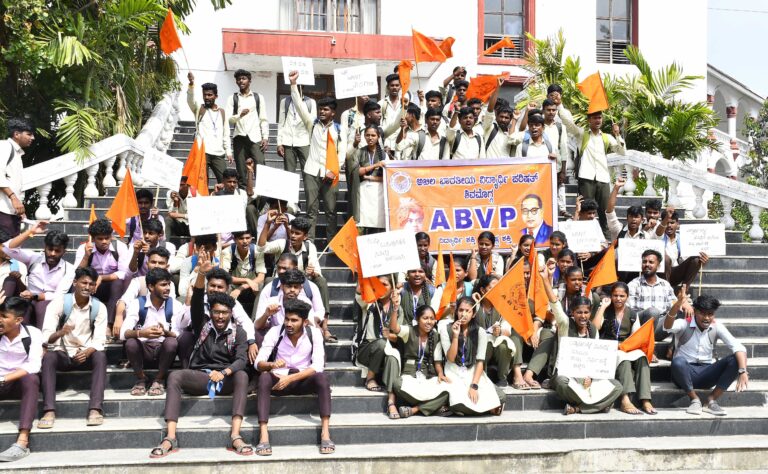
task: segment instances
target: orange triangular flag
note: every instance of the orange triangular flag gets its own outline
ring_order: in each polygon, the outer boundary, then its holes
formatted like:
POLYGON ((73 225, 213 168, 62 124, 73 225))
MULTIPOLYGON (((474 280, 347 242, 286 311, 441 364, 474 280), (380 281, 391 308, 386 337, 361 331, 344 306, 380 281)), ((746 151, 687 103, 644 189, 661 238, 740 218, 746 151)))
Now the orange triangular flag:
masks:
POLYGON ((327 133, 326 156, 326 168, 333 173, 334 173, 335 177, 332 183, 332 186, 335 186, 339 181, 340 168, 337 147, 333 139, 329 128, 327 133))
POLYGON ((446 62, 447 57, 444 51, 430 38, 412 29, 412 37, 415 59, 416 62, 446 62))
POLYGON ((97 216, 95 210, 95 204, 92 204, 91 207, 89 219, 89 225, 93 223, 96 219, 97 221, 97 216))
POLYGON ((522 259, 517 262, 485 296, 502 316, 524 340, 528 340, 533 333, 533 323, 527 297, 523 264, 522 259))
POLYGON ((439 49, 445 54, 446 58, 449 58, 453 57, 452 50, 452 46, 455 42, 455 38, 451 37, 447 37, 438 45, 439 49))
POLYGON ((528 299, 534 302, 534 313, 542 318, 545 315, 549 307, 549 302, 544 289, 543 282, 539 273, 538 264, 538 251, 534 248, 532 248, 529 255, 530 275, 530 279, 528 287, 528 299))
POLYGON ((378 276, 365 278, 363 277, 362 268, 359 258, 358 259, 357 272, 358 274, 361 297, 366 303, 373 303, 386 294, 387 291, 380 281, 378 276))
POLYGON ((400 81, 401 87, 401 91, 402 101, 404 102, 408 92, 410 88, 411 78, 411 72, 414 65, 408 60, 402 60, 398 66, 398 73, 400 81))
POLYGON ((441 285, 446 282, 445 271, 445 264, 440 242, 438 240, 438 252, 436 262, 436 272, 432 279, 434 279, 433 283, 435 287, 439 287, 441 285))
POLYGON ((643 324, 636 332, 632 334, 623 342, 619 344, 618 349, 627 353, 640 348, 646 355, 648 362, 651 362, 654 354, 655 346, 655 329, 654 320, 652 319, 643 324))
POLYGON ((131 218, 139 215, 139 210, 134 187, 129 169, 126 169, 126 176, 117 193, 110 208, 104 216, 111 220, 112 228, 123 238, 126 233, 126 221, 131 218))
POLYGON ((470 83, 465 96, 469 99, 474 98, 478 98, 485 103, 489 100, 491 96, 499 86, 499 79, 508 76, 508 72, 504 74, 500 75, 479 76, 470 79, 470 83))
POLYGON ((616 265, 615 246, 611 245, 606 251, 604 255, 597 264, 593 270, 587 283, 584 294, 589 297, 591 289, 597 287, 614 283, 619 279, 616 272, 616 265))
POLYGON ((159 32, 160 46, 162 51, 167 55, 168 55, 177 50, 182 48, 182 46, 177 31, 172 10, 169 7, 167 14, 161 27, 159 32))
POLYGON ((588 114, 605 110, 609 108, 607 97, 599 72, 597 72, 584 79, 581 83, 577 84, 578 89, 587 97, 589 101, 588 114))
POLYGON ((358 264, 359 258, 356 238, 360 235, 359 234, 355 220, 351 217, 328 244, 330 248, 340 260, 346 264, 351 271, 356 272, 358 269, 358 264))
POLYGON ((455 265, 452 251, 449 258, 449 274, 446 280, 441 299, 439 308, 436 315, 436 320, 440 320, 447 310, 449 305, 458 299, 455 271, 455 265))
POLYGON ((208 188, 208 182, 207 167, 204 143, 201 138, 196 137, 190 150, 187 160, 183 169, 182 175, 187 177, 187 183, 192 187, 197 190, 198 194, 206 196, 209 195, 208 188))
POLYGON ((505 36, 501 40, 487 48, 482 54, 484 56, 489 55, 503 48, 515 48, 515 44, 509 37, 505 36))

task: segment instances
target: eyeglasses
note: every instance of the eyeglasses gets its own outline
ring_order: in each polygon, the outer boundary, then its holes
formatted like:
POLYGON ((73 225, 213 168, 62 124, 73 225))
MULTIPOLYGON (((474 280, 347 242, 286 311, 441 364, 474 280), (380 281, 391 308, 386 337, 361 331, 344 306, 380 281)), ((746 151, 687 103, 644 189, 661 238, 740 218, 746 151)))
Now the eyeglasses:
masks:
POLYGON ((527 209, 523 208, 520 212, 524 215, 528 215, 535 216, 541 211, 541 208, 535 208, 527 209))

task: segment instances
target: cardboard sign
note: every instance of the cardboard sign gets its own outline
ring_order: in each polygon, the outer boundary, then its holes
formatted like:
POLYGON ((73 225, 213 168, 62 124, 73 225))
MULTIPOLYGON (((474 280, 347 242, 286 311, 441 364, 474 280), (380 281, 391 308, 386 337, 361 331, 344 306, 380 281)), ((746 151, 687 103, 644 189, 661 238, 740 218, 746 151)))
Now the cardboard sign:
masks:
POLYGON ((373 277, 381 275, 403 272, 420 268, 416 243, 413 232, 405 229, 362 236, 357 237, 358 250, 362 268, 363 277, 373 277))
POLYGON ((256 177, 254 187, 254 191, 257 195, 286 201, 289 203, 298 203, 300 190, 300 175, 264 165, 257 165, 256 170, 256 177))
POLYGON ((181 161, 169 156, 154 149, 145 152, 142 163, 141 174, 142 178, 159 186, 174 190, 178 190, 183 170, 183 164, 181 161))
POLYGON ((199 196, 187 200, 188 218, 191 236, 244 231, 247 227, 245 209, 242 198, 236 195, 227 195, 225 196, 199 196))
POLYGON ((698 256, 700 252, 704 252, 709 256, 722 256, 726 255, 726 248, 725 229, 723 224, 685 224, 680 226, 679 237, 681 258, 686 258, 692 256, 698 256))
POLYGON ((640 272, 642 265, 642 253, 646 250, 650 249, 658 251, 662 255, 662 259, 658 268, 659 273, 664 272, 664 258, 665 250, 663 241, 654 239, 631 239, 623 238, 619 240, 618 251, 618 263, 617 270, 621 272, 640 272))
POLYGON ((336 99, 341 99, 366 95, 375 95, 379 93, 379 88, 375 64, 367 64, 365 65, 335 69, 334 70, 335 95, 336 99))
POLYGON ((313 86, 315 85, 315 78, 312 58, 298 57, 282 57, 284 84, 288 85, 290 84, 289 73, 293 71, 298 71, 299 75, 297 79, 297 84, 313 86))
POLYGON ((568 248, 576 253, 589 252, 598 252, 602 250, 602 243, 605 239, 597 219, 586 221, 565 221, 559 223, 559 230, 565 233, 568 243, 568 248))
POLYGON ((613 379, 615 376, 618 346, 618 342, 614 340, 605 340, 569 337, 560 337, 559 344, 557 362, 558 375, 579 378, 589 377, 595 379, 613 379))

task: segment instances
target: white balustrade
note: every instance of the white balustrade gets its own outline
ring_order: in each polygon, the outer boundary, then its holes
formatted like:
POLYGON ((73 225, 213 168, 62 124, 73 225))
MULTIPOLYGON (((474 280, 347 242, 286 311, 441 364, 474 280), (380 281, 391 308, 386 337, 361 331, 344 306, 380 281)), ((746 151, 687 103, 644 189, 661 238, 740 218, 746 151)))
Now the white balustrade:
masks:
POLYGON ((643 194, 643 196, 650 197, 657 197, 657 192, 654 187, 654 183, 656 175, 648 170, 644 170, 645 175, 647 184, 643 194))
POLYGON ((678 195, 678 181, 672 179, 668 179, 669 187, 669 193, 668 204, 677 208, 679 208, 683 205, 678 195))
POLYGON ((731 215, 733 200, 730 196, 721 195, 720 198, 723 210, 723 215, 720 220, 720 221, 724 226, 726 230, 734 229, 735 225, 735 221, 731 215))
POLYGON ((75 185, 79 174, 74 174, 68 176, 64 178, 65 186, 65 195, 61 202, 62 207, 66 209, 69 208, 76 208, 78 205, 77 199, 74 195, 75 189, 75 185))
POLYGON ((760 218, 763 208, 756 205, 750 204, 748 208, 752 218, 752 225, 749 231, 749 237, 754 241, 760 242, 764 235, 764 233, 760 225, 760 218))
POLYGON ((48 197, 52 187, 52 183, 49 182, 37 188, 39 196, 39 205, 37 210, 35 213, 35 218, 42 220, 48 220, 51 218, 52 214, 48 206, 49 199, 48 197))
POLYGON ((624 167, 626 174, 626 181, 623 187, 623 192, 625 196, 634 196, 634 191, 638 188, 634 180, 634 168, 630 165, 625 165, 624 167))
POLYGON ((96 183, 96 175, 100 166, 97 164, 91 166, 86 170, 87 174, 87 181, 86 186, 84 190, 84 197, 89 198, 99 197, 99 192, 96 183))

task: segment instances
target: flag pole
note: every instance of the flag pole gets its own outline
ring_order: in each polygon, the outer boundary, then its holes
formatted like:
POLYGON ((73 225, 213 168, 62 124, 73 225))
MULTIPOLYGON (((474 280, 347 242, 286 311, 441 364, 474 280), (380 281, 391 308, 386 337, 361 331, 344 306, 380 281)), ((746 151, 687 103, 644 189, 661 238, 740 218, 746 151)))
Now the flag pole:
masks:
POLYGON ((191 69, 189 65, 189 62, 184 49, 183 46, 181 48, 183 56, 184 57, 187 68, 187 70, 191 72, 191 69))
POLYGON ((154 207, 157 208, 160 191, 160 185, 157 185, 156 187, 156 191, 154 201, 154 207))
POLYGON ((422 88, 420 82, 420 75, 418 67, 418 61, 416 55, 416 50, 415 45, 413 42, 413 25, 411 25, 412 31, 412 45, 414 52, 414 57, 415 67, 417 74, 417 79, 418 89, 421 90, 422 88))
POLYGON ((702 288, 702 282, 704 270, 704 266, 702 265, 699 272, 699 279, 698 292, 698 296, 701 296, 702 288))

